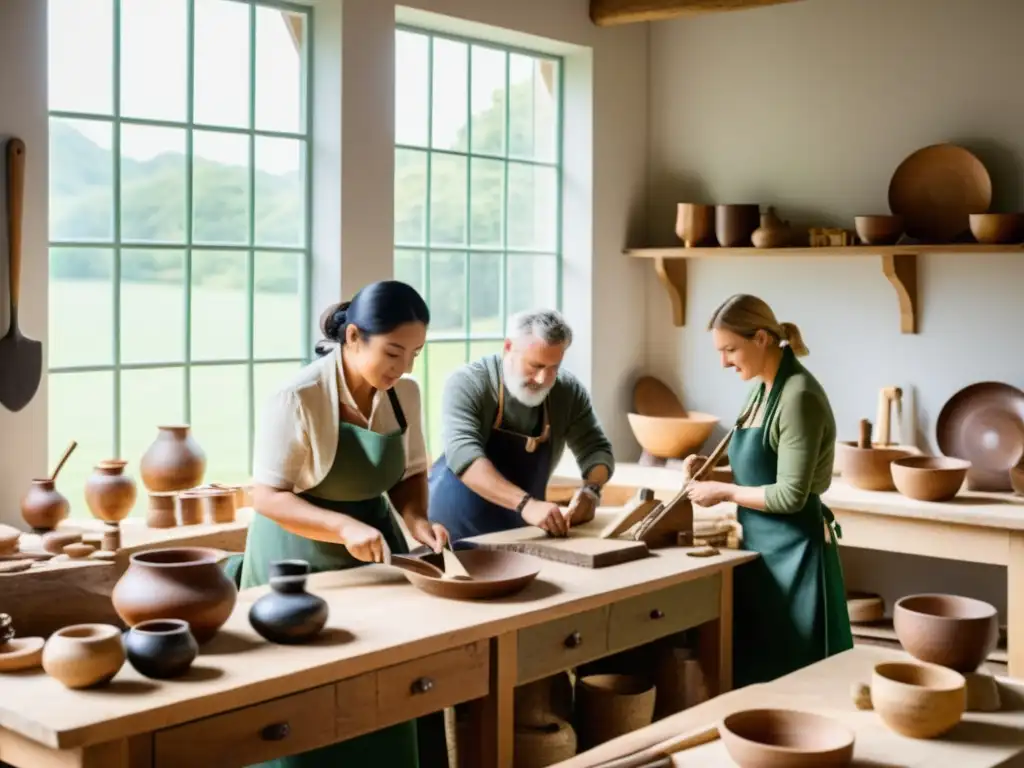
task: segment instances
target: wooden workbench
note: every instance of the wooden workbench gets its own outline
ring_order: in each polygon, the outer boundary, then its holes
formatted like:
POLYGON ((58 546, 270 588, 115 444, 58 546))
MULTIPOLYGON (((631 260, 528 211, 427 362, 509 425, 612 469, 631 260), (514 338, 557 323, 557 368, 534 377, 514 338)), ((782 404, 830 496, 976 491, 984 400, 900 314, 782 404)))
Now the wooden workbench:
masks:
POLYGON ((267 588, 245 590, 224 630, 203 649, 192 671, 181 681, 147 681, 126 664, 108 687, 87 691, 69 691, 40 671, 0 677, 0 760, 22 768, 72 767, 121 768, 200 766, 241 766, 335 742, 473 699, 472 744, 480 766, 512 766, 512 699, 515 685, 699 625, 706 674, 724 690, 730 688, 732 569, 754 556, 729 550, 711 558, 694 558, 675 548, 632 563, 594 570, 542 561, 539 579, 519 595, 491 602, 446 601, 418 591, 393 569, 377 566, 311 576, 308 587, 328 600, 331 610, 327 630, 317 643, 296 647, 275 646, 262 641, 246 622, 249 607, 267 588))
MULTIPOLYGON (((910 659, 904 652, 858 647, 764 685, 748 686, 703 703, 557 764, 557 768, 591 768, 597 764, 654 744, 667 738, 715 724, 734 711, 764 707, 797 709, 834 717, 852 728, 856 734, 854 765, 882 768, 944 768, 1009 768, 1024 765, 1024 681, 1003 679, 999 681, 1003 710, 995 713, 966 713, 961 723, 943 737, 932 740, 907 739, 890 731, 875 712, 856 710, 849 693, 854 683, 869 682, 872 668, 878 662, 910 659)), ((704 768, 735 768, 720 740, 679 753, 674 759, 675 766, 700 766, 704 768)))

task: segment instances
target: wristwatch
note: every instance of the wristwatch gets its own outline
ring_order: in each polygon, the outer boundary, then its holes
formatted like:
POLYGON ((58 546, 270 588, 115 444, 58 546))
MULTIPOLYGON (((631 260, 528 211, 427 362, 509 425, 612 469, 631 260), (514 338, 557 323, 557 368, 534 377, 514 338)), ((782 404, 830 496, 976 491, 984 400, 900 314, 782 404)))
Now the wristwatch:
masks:
POLYGON ((522 517, 522 512, 528 502, 532 500, 530 493, 525 493, 519 502, 515 509, 515 513, 519 516, 522 517))

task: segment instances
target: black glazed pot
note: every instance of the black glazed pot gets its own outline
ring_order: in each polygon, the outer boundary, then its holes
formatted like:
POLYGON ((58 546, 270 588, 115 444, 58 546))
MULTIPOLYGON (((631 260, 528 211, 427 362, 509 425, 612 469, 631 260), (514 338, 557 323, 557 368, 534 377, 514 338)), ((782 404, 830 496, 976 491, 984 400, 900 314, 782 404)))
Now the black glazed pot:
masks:
POLYGON ((306 582, 311 569, 309 563, 303 560, 283 560, 271 562, 269 582, 272 592, 258 599, 250 608, 249 621, 253 628, 268 641, 280 644, 297 644, 309 641, 323 629, 328 617, 328 605, 323 599, 306 591, 306 582))
POLYGON ((154 619, 139 623, 130 629, 124 636, 124 645, 127 659, 138 672, 147 677, 157 679, 169 679, 182 676, 189 670, 198 653, 198 645, 190 630, 188 622, 178 619, 154 619))

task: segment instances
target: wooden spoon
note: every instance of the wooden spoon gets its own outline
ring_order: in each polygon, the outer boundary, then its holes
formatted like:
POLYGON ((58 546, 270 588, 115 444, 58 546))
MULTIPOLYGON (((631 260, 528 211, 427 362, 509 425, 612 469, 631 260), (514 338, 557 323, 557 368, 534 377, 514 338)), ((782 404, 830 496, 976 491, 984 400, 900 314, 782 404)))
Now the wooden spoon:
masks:
POLYGON ((72 439, 61 458, 49 478, 51 482, 55 483, 56 480, 59 473, 77 446, 77 442, 72 439))

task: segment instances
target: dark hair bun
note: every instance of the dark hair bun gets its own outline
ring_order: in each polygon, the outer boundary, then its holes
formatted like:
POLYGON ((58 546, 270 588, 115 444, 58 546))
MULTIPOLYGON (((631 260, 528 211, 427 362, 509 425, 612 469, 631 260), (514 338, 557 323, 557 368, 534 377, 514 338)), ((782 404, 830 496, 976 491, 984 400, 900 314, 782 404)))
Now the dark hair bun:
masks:
POLYGON ((347 313, 351 303, 347 301, 331 305, 325 309, 320 318, 320 329, 326 339, 340 343, 344 341, 344 329, 347 322, 347 313))

